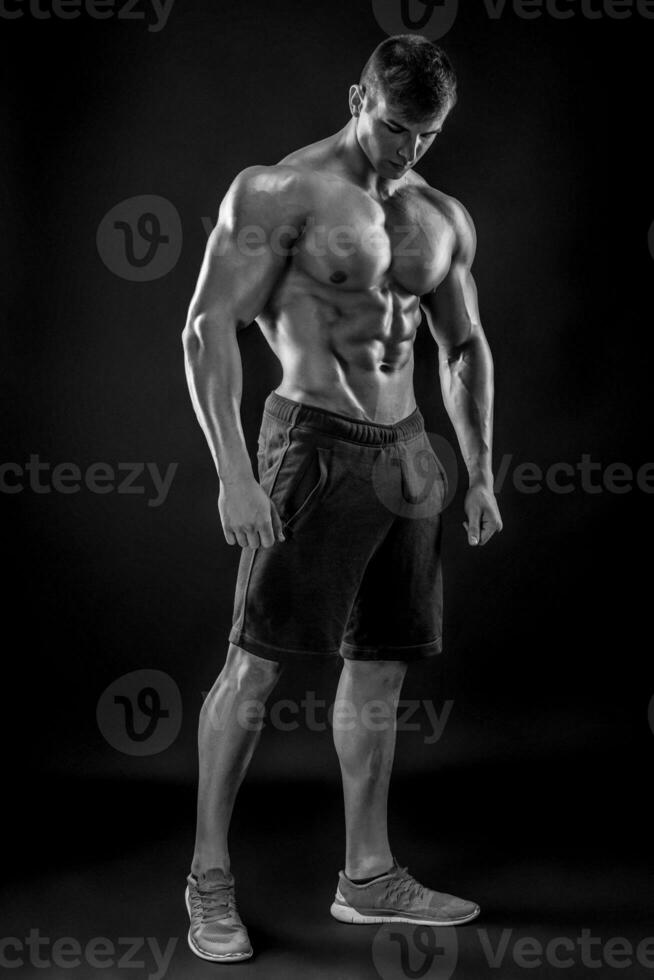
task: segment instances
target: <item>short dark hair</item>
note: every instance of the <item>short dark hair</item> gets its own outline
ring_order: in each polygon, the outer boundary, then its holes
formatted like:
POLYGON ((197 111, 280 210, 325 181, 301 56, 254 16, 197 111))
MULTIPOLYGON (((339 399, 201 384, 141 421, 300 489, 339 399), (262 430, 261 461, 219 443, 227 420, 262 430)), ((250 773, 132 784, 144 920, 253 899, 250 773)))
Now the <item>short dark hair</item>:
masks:
POLYGON ((374 101, 380 91, 401 110, 409 121, 418 121, 435 115, 444 109, 451 109, 457 101, 456 77, 452 64, 442 48, 420 35, 404 34, 389 37, 379 44, 366 63, 361 73, 360 84, 374 101))

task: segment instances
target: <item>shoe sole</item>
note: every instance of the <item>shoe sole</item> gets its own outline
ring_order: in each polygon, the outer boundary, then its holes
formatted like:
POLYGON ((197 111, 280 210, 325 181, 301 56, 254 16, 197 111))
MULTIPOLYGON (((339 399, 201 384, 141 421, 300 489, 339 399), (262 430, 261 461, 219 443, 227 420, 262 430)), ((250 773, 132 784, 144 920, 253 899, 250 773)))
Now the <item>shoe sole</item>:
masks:
MULTIPOLYGON (((187 939, 189 947, 198 957, 214 962, 235 962, 250 959, 253 954, 253 949, 243 952, 220 954, 212 954, 201 949, 195 942, 192 936, 191 928, 188 929, 187 939)), ((185 903, 189 919, 191 919, 191 912, 188 885, 185 894, 185 903)))
POLYGON ((455 920, 450 919, 438 920, 434 919, 418 918, 400 915, 367 915, 359 912, 352 907, 333 902, 330 908, 331 915, 339 921, 349 924, 359 924, 406 923, 416 925, 429 925, 437 927, 455 926, 465 924, 475 919, 480 913, 480 908, 469 915, 455 920))

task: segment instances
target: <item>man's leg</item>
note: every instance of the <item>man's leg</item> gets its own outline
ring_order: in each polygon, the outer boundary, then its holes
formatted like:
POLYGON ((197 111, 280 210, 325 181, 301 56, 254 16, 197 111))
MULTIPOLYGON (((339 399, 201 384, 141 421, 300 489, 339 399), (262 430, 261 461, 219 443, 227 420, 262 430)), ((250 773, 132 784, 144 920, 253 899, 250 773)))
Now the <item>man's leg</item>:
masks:
POLYGON ((199 776, 196 839, 191 871, 195 875, 217 867, 229 873, 228 829, 237 792, 246 772, 261 733, 260 723, 265 702, 275 685, 281 672, 280 664, 252 655, 230 643, 226 663, 201 707, 198 732, 199 776), (248 708, 247 701, 259 704, 258 711, 253 704, 248 708))
POLYGON ((343 714, 343 723, 339 724, 338 711, 334 713, 334 741, 340 764, 343 782, 346 829, 346 854, 345 873, 349 878, 362 879, 381 874, 391 868, 393 861, 387 833, 387 801, 396 740, 396 709, 407 665, 399 661, 355 661, 345 659, 336 695, 336 702, 343 700, 353 707, 343 714), (370 703, 381 702, 385 705, 371 712, 370 703))
POLYGON ((477 917, 480 910, 476 903, 427 888, 394 862, 387 835, 387 800, 396 738, 396 709, 407 665, 400 661, 359 661, 345 660, 336 697, 349 703, 340 722, 338 712, 334 711, 334 737, 343 779, 347 839, 345 873, 339 875, 339 885, 330 912, 338 921, 360 924, 388 922, 408 922, 444 926, 464 924, 477 917), (372 710, 372 701, 381 703, 372 710))

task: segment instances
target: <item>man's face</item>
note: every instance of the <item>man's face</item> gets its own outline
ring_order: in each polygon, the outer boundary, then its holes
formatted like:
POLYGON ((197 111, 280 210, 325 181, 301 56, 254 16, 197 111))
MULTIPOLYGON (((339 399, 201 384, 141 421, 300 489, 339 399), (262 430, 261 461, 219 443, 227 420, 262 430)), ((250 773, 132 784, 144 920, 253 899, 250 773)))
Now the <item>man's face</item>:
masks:
POLYGON ((435 116, 422 119, 418 122, 409 122, 398 107, 394 105, 379 91, 373 103, 366 93, 357 121, 357 135, 359 144, 377 173, 390 179, 399 179, 426 153, 442 127, 449 110, 445 109, 435 116))

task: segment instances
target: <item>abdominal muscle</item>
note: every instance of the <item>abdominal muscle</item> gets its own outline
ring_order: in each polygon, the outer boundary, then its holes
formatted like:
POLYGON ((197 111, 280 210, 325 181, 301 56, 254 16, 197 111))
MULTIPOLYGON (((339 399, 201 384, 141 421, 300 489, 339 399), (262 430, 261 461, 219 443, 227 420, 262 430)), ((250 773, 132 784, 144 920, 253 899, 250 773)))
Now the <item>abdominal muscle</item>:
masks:
POLYGON ((413 385, 413 344, 420 319, 419 298, 388 289, 347 291, 316 283, 308 290, 291 290, 284 298, 278 293, 266 313, 256 318, 267 341, 282 365, 283 379, 275 391, 284 397, 368 422, 392 424, 410 415, 416 407, 413 385))

